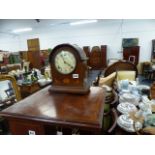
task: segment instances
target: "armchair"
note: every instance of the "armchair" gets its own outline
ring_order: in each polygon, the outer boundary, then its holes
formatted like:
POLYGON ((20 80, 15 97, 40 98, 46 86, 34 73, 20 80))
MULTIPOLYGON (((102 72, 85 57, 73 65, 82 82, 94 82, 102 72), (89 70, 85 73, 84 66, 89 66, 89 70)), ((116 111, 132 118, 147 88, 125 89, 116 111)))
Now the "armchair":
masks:
POLYGON ((106 68, 104 74, 105 77, 109 75, 114 72, 122 70, 125 71, 123 70, 128 71, 126 70, 131 71, 135 71, 136 73, 136 78, 138 74, 138 72, 137 67, 133 64, 129 62, 123 61, 120 61, 116 62, 106 68))
MULTIPOLYGON (((8 75, 2 75, 1 73, 0 78, 0 110, 1 110, 7 107, 11 104, 15 103, 15 102, 20 100, 21 98, 20 94, 18 90, 18 88, 16 83, 16 79, 12 76, 8 75)), ((5 125, 7 125, 5 121, 6 120, 1 117, 0 118, 0 134, 1 134, 7 131, 7 126, 5 125)))
MULTIPOLYGON (((117 74, 115 74, 119 71, 134 71, 135 73, 135 77, 137 77, 138 73, 138 71, 135 65, 129 62, 123 61, 119 61, 117 62, 116 62, 107 67, 104 72, 104 77, 101 77, 102 72, 100 73, 98 77, 94 83, 95 86, 98 86, 107 85, 111 87, 113 86, 113 83, 115 79, 117 74)), ((132 72, 131 74, 133 74, 132 72)))
POLYGON ((135 81, 136 79, 136 72, 134 71, 117 71, 116 78, 117 81, 122 80, 123 80, 127 79, 131 81, 135 81))
MULTIPOLYGON (((0 82, 5 81, 9 81, 9 82, 8 86, 9 84, 8 88, 11 92, 12 91, 14 90, 14 94, 16 98, 16 99, 18 102, 21 98, 20 93, 18 89, 18 87, 16 81, 16 80, 13 76, 9 75, 0 75, 0 82), (12 90, 10 90, 11 88, 12 86, 12 90)), ((6 92, 8 93, 7 89, 6 92)))
POLYGON ((100 86, 104 85, 108 85, 108 86, 112 87, 114 81, 116 76, 116 72, 114 72, 112 73, 106 77, 100 77, 98 85, 100 86))

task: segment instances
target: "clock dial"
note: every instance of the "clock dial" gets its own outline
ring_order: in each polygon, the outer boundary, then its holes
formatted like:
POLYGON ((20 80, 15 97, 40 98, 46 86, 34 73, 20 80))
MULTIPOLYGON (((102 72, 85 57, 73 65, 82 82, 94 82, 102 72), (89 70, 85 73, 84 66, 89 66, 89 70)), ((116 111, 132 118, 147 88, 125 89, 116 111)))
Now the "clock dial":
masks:
POLYGON ((58 53, 55 57, 55 63, 54 61, 55 65, 55 66, 57 70, 57 71, 63 74, 69 74, 74 71, 74 70, 76 66, 76 59, 75 57, 71 52, 67 51, 62 51, 58 53))

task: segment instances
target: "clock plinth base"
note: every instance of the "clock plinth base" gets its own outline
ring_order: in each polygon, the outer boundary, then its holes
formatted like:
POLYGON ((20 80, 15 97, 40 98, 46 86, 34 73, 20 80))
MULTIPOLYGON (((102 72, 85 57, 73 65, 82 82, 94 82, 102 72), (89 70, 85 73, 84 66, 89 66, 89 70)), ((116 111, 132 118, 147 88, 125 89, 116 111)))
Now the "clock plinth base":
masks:
POLYGON ((81 94, 85 94, 89 93, 90 89, 90 86, 84 87, 75 87, 77 88, 67 87, 65 88, 61 86, 51 86, 49 90, 51 92, 55 92, 66 93, 81 94))

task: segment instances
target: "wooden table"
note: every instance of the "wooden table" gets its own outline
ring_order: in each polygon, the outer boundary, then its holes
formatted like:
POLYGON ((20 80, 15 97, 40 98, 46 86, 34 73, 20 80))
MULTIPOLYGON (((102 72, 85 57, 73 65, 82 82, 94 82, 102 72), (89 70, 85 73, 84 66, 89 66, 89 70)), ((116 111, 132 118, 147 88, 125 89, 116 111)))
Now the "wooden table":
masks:
POLYGON ((52 134, 52 132, 56 130, 53 129, 62 129, 68 131, 74 129, 78 129, 82 132, 83 130, 85 133, 100 134, 101 132, 104 107, 104 101, 105 97, 103 88, 97 87, 91 87, 89 94, 85 95, 70 94, 62 93, 52 93, 48 91, 51 86, 49 86, 41 90, 8 108, 0 112, 0 116, 6 118, 9 123, 10 130, 11 134, 17 134, 15 135, 24 134, 52 134))

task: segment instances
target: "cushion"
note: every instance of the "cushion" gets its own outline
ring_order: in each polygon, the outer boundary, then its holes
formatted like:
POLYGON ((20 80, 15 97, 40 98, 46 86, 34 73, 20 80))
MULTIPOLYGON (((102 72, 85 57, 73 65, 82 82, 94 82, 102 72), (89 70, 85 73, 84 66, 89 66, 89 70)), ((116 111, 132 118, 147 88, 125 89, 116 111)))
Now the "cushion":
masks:
POLYGON ((130 81, 135 81, 136 76, 136 72, 134 71, 117 71, 117 76, 116 74, 117 78, 116 77, 117 81, 122 80, 128 79, 130 81))

